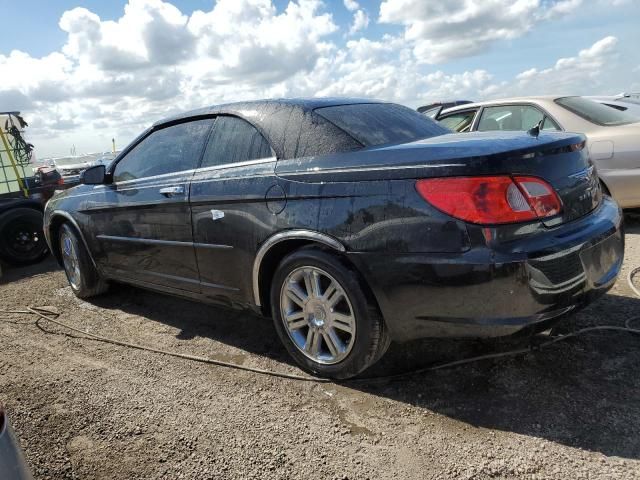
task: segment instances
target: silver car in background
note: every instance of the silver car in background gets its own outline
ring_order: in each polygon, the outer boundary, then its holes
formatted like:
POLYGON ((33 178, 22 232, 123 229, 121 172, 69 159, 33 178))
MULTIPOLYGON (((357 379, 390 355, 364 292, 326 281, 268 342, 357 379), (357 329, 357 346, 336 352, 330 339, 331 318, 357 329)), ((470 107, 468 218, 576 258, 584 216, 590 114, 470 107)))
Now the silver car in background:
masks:
POLYGON ((0 404, 0 478, 3 480, 31 480, 32 477, 27 467, 19 447, 4 410, 0 404))
POLYGON ((538 97, 522 97, 467 104, 443 110, 436 118, 441 124, 456 132, 505 130, 518 131, 526 131, 538 125, 544 130, 561 130, 585 134, 587 138, 587 148, 597 167, 600 178, 606 191, 610 193, 623 208, 640 208, 640 119, 634 115, 579 96, 540 96, 538 97))

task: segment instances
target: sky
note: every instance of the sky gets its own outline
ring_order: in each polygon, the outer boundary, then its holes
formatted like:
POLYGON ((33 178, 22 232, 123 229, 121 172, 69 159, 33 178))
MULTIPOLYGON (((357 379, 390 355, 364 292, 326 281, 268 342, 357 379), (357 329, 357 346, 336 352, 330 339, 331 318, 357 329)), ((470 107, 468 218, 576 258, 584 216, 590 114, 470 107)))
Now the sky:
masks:
POLYGON ((317 96, 355 96, 394 101, 414 108, 435 101, 458 99, 480 100, 512 96, 550 94, 605 95, 640 90, 640 0, 235 0, 55 0, 23 0, 19 2, 0 1, 3 18, 0 46, 0 111, 21 110, 29 124, 28 139, 35 144, 37 157, 68 155, 74 146, 77 154, 110 150, 112 137, 120 149, 153 122, 173 113, 214 104, 258 98, 317 96))

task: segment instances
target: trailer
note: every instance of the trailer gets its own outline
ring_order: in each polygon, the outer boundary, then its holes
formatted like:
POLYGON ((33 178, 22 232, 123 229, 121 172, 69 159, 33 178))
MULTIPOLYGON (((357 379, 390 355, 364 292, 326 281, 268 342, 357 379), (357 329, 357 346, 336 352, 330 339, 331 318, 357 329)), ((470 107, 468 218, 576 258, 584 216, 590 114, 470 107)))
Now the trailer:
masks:
POLYGON ((10 264, 21 265, 39 262, 47 256, 48 250, 43 233, 43 211, 45 202, 51 196, 60 177, 57 172, 44 169, 34 170, 31 162, 33 154, 33 146, 24 140, 24 130, 28 125, 17 110, 9 112, 0 112, 0 259, 10 264))

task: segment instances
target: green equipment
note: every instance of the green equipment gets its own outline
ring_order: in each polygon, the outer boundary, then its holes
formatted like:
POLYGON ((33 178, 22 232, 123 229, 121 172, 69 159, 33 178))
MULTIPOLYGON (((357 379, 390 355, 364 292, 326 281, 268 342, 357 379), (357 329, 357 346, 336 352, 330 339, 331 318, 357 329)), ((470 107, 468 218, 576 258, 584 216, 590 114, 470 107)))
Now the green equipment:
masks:
POLYGON ((44 201, 51 195, 43 195, 43 184, 44 172, 38 171, 36 175, 31 164, 34 146, 24 140, 24 130, 28 125, 17 111, 0 112, 0 259, 11 264, 26 264, 38 262, 47 255, 48 251, 42 230, 44 201))

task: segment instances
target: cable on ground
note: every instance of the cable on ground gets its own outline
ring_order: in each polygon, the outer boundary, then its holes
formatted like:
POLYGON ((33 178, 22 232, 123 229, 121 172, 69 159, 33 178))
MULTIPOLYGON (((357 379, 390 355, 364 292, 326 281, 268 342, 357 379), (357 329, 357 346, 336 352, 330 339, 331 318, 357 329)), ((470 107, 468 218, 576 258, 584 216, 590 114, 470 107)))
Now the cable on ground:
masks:
MULTIPOLYGON (((35 323, 42 331, 49 332, 40 325, 40 321, 46 321, 54 324, 62 328, 85 336, 84 338, 129 348, 151 352, 207 364, 292 380, 321 383, 336 383, 330 379, 272 371, 193 355, 180 353, 123 341, 88 332, 58 320, 59 313, 45 307, 28 307, 23 310, 0 310, 0 313, 9 314, 32 314, 38 317, 35 323)), ((632 326, 634 322, 640 320, 640 315, 626 319, 624 327, 611 325, 596 326, 583 328, 573 332, 555 337, 533 346, 501 352, 480 355, 389 375, 351 379, 346 382, 355 382, 389 380, 458 366, 479 361, 515 356, 533 352, 549 346, 590 332, 601 331, 626 332, 640 335, 640 329, 632 326)), ((634 278, 640 271, 640 267, 636 267, 629 274, 627 278, 628 285, 636 296, 640 299, 640 291, 634 284, 634 278)), ((12 322, 22 325, 26 323, 12 322)))

